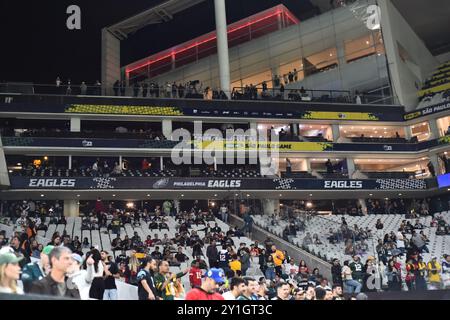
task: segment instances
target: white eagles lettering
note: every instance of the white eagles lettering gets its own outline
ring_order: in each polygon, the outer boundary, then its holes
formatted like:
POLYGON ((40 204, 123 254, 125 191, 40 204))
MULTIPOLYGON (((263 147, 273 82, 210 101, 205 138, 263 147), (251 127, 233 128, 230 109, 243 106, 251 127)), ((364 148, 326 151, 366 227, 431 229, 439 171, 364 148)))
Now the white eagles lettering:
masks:
POLYGON ((241 180, 209 180, 208 183, 208 188, 240 188, 241 186, 241 180))
POLYGON ((68 188, 75 187, 76 181, 75 179, 30 179, 28 187, 55 187, 68 188))
POLYGON ((361 181, 325 181, 324 184, 324 188, 327 189, 362 189, 363 187, 363 182, 361 181))

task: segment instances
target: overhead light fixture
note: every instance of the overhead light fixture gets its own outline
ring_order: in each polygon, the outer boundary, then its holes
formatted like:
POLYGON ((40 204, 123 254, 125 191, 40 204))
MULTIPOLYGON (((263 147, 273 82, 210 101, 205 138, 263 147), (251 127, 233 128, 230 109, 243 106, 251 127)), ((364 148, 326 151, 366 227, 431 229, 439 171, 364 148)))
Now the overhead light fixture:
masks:
POLYGON ((39 196, 43 197, 46 195, 42 194, 39 196))
POLYGON ((250 194, 245 195, 248 197, 250 197, 250 194))
POLYGON ((134 203, 132 202, 128 202, 126 205, 127 208, 132 209, 134 207, 134 203))
POLYGON ((147 197, 150 197, 152 195, 148 194, 147 193, 147 197))
POLYGON ((307 208, 311 208, 313 206, 312 202, 307 202, 306 205, 307 208))
POLYGON ((214 202, 212 202, 210 203, 212 207, 215 207, 216 203, 214 202))
POLYGON ((370 192, 369 196, 373 196, 372 192, 371 194, 370 192))
POLYGON ((79 193, 77 196, 78 197, 80 197, 79 193))
POLYGON ((217 197, 217 194, 214 194, 214 197, 217 197))
POLYGON ((314 196, 312 195, 314 194, 309 194, 310 197, 314 196))
POLYGON ((115 193, 114 195, 113 193, 112 197, 116 197, 115 193))
POLYGON ((48 159, 47 155, 46 157, 45 155, 44 160, 47 161, 48 159))
POLYGON ((181 197, 184 197, 184 194, 181 194, 181 197))

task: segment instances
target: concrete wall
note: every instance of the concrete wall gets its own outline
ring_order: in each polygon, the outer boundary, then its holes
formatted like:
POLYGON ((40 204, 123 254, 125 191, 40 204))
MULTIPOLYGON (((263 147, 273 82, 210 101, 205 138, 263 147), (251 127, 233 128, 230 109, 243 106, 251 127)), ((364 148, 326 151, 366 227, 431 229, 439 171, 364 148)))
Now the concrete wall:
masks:
POLYGON ((104 93, 111 95, 114 93, 112 88, 115 81, 121 79, 120 56, 120 40, 118 39, 105 28, 102 31, 102 69, 101 80, 103 87, 104 93))
MULTIPOLYGON (((325 277, 331 282, 332 281, 331 270, 331 264, 320 259, 315 256, 310 254, 294 245, 282 239, 255 225, 253 225, 252 239, 257 240, 261 243, 263 243, 267 237, 271 238, 278 249, 282 250, 286 250, 289 254, 296 262, 298 264, 300 260, 304 260, 310 269, 318 268, 321 274, 325 277)), ((230 215, 229 220, 230 224, 235 226, 242 227, 244 223, 242 219, 234 215, 230 215)))
POLYGON ((9 175, 7 167, 6 159, 2 144, 1 135, 0 137, 0 189, 3 188, 9 187, 10 185, 9 175))
POLYGON ((405 105, 407 111, 414 110, 418 103, 416 83, 418 85, 430 75, 438 64, 437 60, 429 51, 423 42, 411 28, 398 10, 394 6, 390 0, 378 0, 381 11, 381 24, 383 32, 385 46, 391 73, 393 90, 397 95, 401 104, 405 105), (404 49, 411 59, 402 60, 399 52, 404 49))

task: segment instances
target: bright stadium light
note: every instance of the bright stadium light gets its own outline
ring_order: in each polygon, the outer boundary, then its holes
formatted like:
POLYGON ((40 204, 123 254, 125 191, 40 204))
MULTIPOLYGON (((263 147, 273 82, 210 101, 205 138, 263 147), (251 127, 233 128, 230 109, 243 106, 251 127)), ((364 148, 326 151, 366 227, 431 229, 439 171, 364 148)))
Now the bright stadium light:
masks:
POLYGON ((134 203, 132 202, 128 202, 126 205, 127 208, 130 209, 134 208, 134 203))

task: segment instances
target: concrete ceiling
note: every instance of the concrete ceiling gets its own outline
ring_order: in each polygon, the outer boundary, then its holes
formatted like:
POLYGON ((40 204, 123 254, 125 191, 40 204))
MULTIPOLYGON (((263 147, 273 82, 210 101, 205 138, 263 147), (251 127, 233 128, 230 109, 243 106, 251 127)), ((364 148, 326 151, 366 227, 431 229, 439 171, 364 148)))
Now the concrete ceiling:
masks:
POLYGON ((435 55, 443 54, 450 51, 450 0, 429 0, 425 1, 421 0, 392 0, 392 2, 397 9, 411 26, 416 33, 425 43, 431 52, 435 55))

